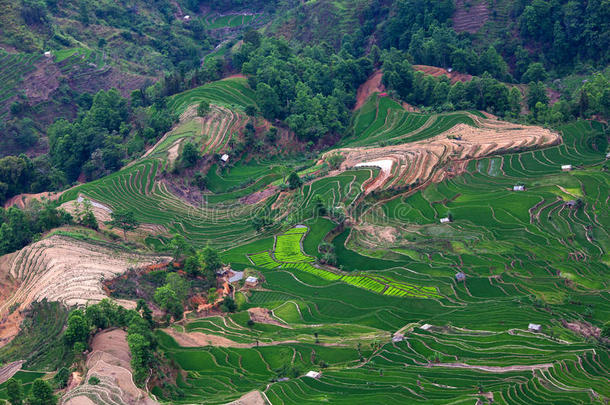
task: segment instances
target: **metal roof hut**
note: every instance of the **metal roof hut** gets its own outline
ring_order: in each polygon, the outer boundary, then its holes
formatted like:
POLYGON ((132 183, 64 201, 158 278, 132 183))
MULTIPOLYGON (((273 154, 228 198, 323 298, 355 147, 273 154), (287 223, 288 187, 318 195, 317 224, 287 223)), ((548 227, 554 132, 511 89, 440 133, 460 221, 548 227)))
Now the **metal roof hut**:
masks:
POLYGON ((525 186, 523 185, 516 185, 513 187, 513 191, 523 191, 525 190, 525 186))
POLYGON ((457 281, 465 281, 466 277, 465 273, 461 271, 455 275, 456 282, 457 281))
POLYGON ((528 330, 532 331, 533 332, 540 332, 541 330, 541 325, 539 324, 530 323, 528 326, 528 330))
POLYGON ((245 283, 246 285, 255 286, 258 282, 258 278, 253 276, 250 276, 246 278, 245 283))
POLYGON ((571 171, 573 168, 573 166, 569 164, 565 164, 567 165, 562 165, 561 168, 562 171, 571 171))

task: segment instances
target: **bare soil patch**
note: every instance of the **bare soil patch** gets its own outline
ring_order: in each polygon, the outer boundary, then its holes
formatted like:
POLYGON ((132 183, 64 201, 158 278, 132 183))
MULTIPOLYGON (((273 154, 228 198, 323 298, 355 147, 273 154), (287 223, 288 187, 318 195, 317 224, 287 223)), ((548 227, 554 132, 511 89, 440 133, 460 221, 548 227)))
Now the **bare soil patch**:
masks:
POLYGON ((231 402, 225 405, 266 405, 269 403, 265 399, 260 391, 253 391, 244 395, 236 401, 231 402))
MULTIPOLYGON (((199 332, 179 332, 171 328, 167 328, 162 330, 175 339, 180 346, 187 347, 197 347, 210 346, 223 347, 246 348, 257 347, 256 343, 239 343, 224 337, 215 335, 207 334, 199 332)), ((288 341, 259 342, 258 346, 268 346, 292 343, 299 343, 295 340, 286 340, 288 341)))
POLYGON ((11 280, 5 286, 8 290, 0 289, 0 296, 5 297, 0 303, 0 319, 4 319, 13 305, 19 304, 14 313, 27 308, 34 301, 39 301, 45 298, 51 301, 58 301, 70 306, 97 302, 107 297, 102 288, 102 279, 111 278, 126 271, 131 267, 136 268, 169 259, 164 257, 126 252, 101 243, 97 244, 77 240, 61 235, 53 235, 0 259, 0 280, 11 280))
POLYGON ((62 400, 63 404, 77 405, 91 401, 96 404, 95 398, 103 398, 104 394, 112 391, 120 392, 122 402, 132 405, 139 404, 150 405, 159 404, 133 383, 132 370, 130 364, 130 353, 126 338, 126 332, 121 329, 109 329, 96 334, 91 342, 92 350, 87 357, 87 371, 85 382, 94 375, 112 388, 100 385, 95 387, 87 384, 80 385, 72 390, 68 391, 62 400))
POLYGON ((4 206, 5 210, 12 206, 15 206, 21 209, 25 208, 32 200, 45 200, 55 201, 61 196, 63 192, 43 192, 41 193, 32 194, 30 193, 25 193, 13 196, 5 202, 4 206))
POLYGON ((0 384, 4 383, 5 382, 12 377, 20 370, 21 370, 22 366, 25 361, 21 360, 20 360, 8 364, 3 367, 0 367, 0 384))
POLYGON ((466 169, 467 163, 471 159, 498 154, 551 146, 562 142, 559 135, 545 128, 534 126, 528 126, 472 116, 479 127, 474 127, 464 124, 458 124, 444 133, 428 139, 410 143, 374 148, 346 148, 332 151, 343 154, 346 158, 341 167, 343 170, 361 165, 375 165, 383 168, 380 175, 364 192, 369 193, 376 189, 401 187, 417 184, 419 188, 429 181, 440 182, 446 178, 460 174, 466 169), (373 163, 392 161, 394 163, 390 172, 380 164, 373 163))
POLYGON ((439 77, 445 75, 450 79, 452 84, 453 84, 459 81, 466 82, 472 80, 472 75, 461 73, 454 71, 450 72, 443 68, 425 65, 413 65, 414 69, 422 72, 428 75, 431 75, 435 77, 439 77))
POLYGON ((273 195, 279 191, 279 187, 275 186, 269 186, 269 187, 251 194, 240 199, 240 203, 245 204, 255 204, 273 195))
POLYGON ((377 70, 373 72, 366 82, 361 85, 357 90, 356 103, 354 107, 354 110, 361 108, 369 97, 376 92, 381 92, 385 91, 385 87, 382 83, 383 72, 381 70, 377 70))
POLYGON ((585 337, 589 337, 600 338, 601 333, 601 329, 587 322, 581 321, 576 321, 568 322, 562 319, 562 325, 567 328, 575 332, 576 333, 585 337))
POLYGON ((262 323, 275 325, 286 328, 290 328, 289 326, 273 317, 270 310, 265 308, 256 307, 248 309, 248 311, 251 320, 257 323, 262 323))
POLYGON ((23 89, 28 99, 29 104, 33 105, 49 99, 50 94, 54 92, 59 86, 59 77, 61 76, 61 72, 58 67, 51 59, 43 58, 37 65, 36 70, 25 77, 23 81, 23 89))

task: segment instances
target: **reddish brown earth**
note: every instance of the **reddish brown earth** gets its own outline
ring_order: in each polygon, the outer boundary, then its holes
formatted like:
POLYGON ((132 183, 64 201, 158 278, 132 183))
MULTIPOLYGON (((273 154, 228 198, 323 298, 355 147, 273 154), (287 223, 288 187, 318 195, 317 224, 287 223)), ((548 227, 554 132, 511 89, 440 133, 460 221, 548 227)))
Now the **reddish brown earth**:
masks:
POLYGON ((240 203, 245 204, 255 204, 275 194, 279 189, 277 186, 269 186, 269 187, 251 194, 240 199, 240 203))
POLYGON ((367 81, 360 86, 357 91, 356 102, 354 110, 361 108, 369 97, 376 92, 381 92, 385 91, 385 87, 382 83, 383 74, 381 70, 376 70, 367 80, 367 81))
POLYGON ((26 193, 17 195, 12 197, 5 202, 4 207, 6 209, 12 206, 15 206, 22 209, 27 205, 33 200, 47 200, 54 201, 58 199, 62 194, 62 192, 45 192, 41 193, 33 194, 26 193))
POLYGON ((465 82, 472 80, 472 75, 461 73, 455 71, 449 72, 443 68, 425 65, 413 65, 413 68, 418 71, 420 71, 428 75, 431 75, 435 77, 439 77, 445 75, 450 79, 452 84, 458 82, 458 81, 465 82))
POLYGON ((590 337, 599 338, 601 334, 601 329, 587 322, 580 321, 576 321, 568 322, 562 319, 562 325, 567 328, 575 332, 576 333, 586 337, 590 337))

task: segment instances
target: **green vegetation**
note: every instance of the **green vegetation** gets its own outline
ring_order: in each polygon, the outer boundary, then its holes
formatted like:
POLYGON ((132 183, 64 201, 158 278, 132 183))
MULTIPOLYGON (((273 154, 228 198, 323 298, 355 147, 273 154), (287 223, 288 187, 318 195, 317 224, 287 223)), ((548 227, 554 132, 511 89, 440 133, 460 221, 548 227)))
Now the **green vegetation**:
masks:
MULTIPOLYGON (((74 242, 89 240, 121 254, 156 251, 159 263, 143 268, 134 258, 133 267, 112 281, 100 272, 100 287, 113 298, 138 302, 129 310, 110 299, 71 308, 41 299, 47 291, 28 292, 29 277, 16 286, 14 274, 32 274, 41 261, 60 267, 62 262, 32 248, 8 269, 0 258, 0 294, 13 302, 0 316, 3 321, 24 318, 17 337, 0 349, 1 365, 24 360, 23 368, 0 386, 0 402, 56 404, 74 369, 86 376, 87 352, 97 330, 118 327, 126 330, 134 382, 164 404, 227 403, 257 389, 273 404, 465 403, 530 404, 605 404, 610 398, 610 311, 607 270, 610 260, 610 227, 607 120, 610 113, 607 2, 544 1, 315 0, 304 2, 265 0, 156 0, 152 2, 0 0, 0 42, 12 53, 0 53, 0 204, 19 194, 65 189, 57 201, 0 209, 0 255, 12 252, 46 235, 69 235, 74 242), (487 112, 515 123, 541 124, 561 134, 561 142, 540 150, 531 140, 496 150, 493 120, 487 112), (484 125, 486 145, 476 150, 477 130, 462 139, 461 129, 484 125), (428 149, 425 141, 454 128, 447 143, 428 149), (365 166, 381 159, 402 162, 399 170, 365 166), (57 207, 81 199, 70 216, 57 207), (105 229, 104 225, 122 230, 123 238, 105 229), (24 292, 23 299, 11 296, 14 289, 24 292), (319 379, 305 376, 310 371, 321 372, 319 379)), ((111 382, 103 376, 90 374, 81 390, 105 390, 111 382)), ((86 289, 82 300, 99 296, 86 289)))

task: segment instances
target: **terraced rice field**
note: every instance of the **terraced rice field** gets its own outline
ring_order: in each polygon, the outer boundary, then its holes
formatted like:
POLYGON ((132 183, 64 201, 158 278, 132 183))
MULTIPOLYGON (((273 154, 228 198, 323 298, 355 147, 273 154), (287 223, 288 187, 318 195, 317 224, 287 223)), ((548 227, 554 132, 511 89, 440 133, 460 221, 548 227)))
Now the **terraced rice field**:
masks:
POLYGON ((345 147, 376 146, 412 142, 429 138, 444 132, 460 123, 476 126, 472 116, 463 112, 444 114, 425 114, 408 112, 400 104, 388 97, 379 97, 376 92, 369 99, 362 108, 357 111, 353 119, 353 135, 344 139, 339 145, 345 147))
MULTIPOLYGON (((607 270, 610 234, 609 179, 602 166, 607 145, 599 123, 581 122, 562 128, 561 145, 557 135, 539 128, 511 126, 511 134, 473 114, 453 114, 424 118, 389 107, 382 123, 361 116, 352 146, 411 141, 406 147, 370 148, 346 148, 346 164, 408 155, 409 164, 394 164, 381 190, 414 183, 418 179, 435 178, 424 187, 404 188, 405 194, 378 199, 366 193, 371 181, 384 171, 374 167, 358 168, 308 182, 302 188, 254 206, 234 203, 246 177, 259 179, 242 189, 259 190, 281 177, 273 161, 244 163, 227 172, 215 167, 209 179, 213 193, 208 204, 194 208, 173 195, 155 175, 167 166, 166 153, 187 130, 163 141, 149 156, 120 172, 67 193, 68 200, 81 193, 112 207, 132 208, 141 221, 163 225, 168 232, 179 232, 201 247, 208 241, 224 248, 223 259, 237 269, 253 267, 264 275, 263 287, 242 292, 241 311, 228 316, 189 320, 177 333, 196 333, 228 339, 240 347, 181 347, 168 334, 157 332, 162 350, 185 372, 175 381, 185 395, 163 399, 170 403, 225 403, 253 390, 261 390, 272 403, 386 403, 467 404, 490 399, 499 404, 531 403, 602 404, 610 397, 607 375, 610 371, 610 352, 565 324, 599 326, 610 317, 607 270), (351 225, 332 239, 340 270, 315 265, 319 244, 334 225, 328 218, 313 218, 313 196, 320 195, 325 205, 346 211, 351 225), (261 208, 269 209, 277 225, 261 235, 251 230, 250 217, 261 208), (250 325, 247 309, 267 308, 282 325, 259 322, 250 325), (309 369, 323 372, 320 380, 302 377, 309 369), (527 331, 529 322, 543 325, 540 334, 527 331), (574 164, 574 172, 561 172, 561 164, 574 164), (578 199, 582 204, 572 209, 564 203, 578 199), (525 183, 525 192, 512 191, 515 184, 525 183), (440 132, 444 138, 436 150, 433 143, 440 132), (452 223, 440 224, 439 219, 452 214, 452 223), (457 272, 464 272, 466 281, 456 281, 457 272), (419 151, 410 155, 409 145, 416 145, 419 151), (386 133, 386 121, 397 129, 386 133), (301 222, 308 227, 288 227, 301 222)), ((254 99, 240 79, 179 94, 170 103, 182 113, 203 97, 236 114, 254 99)))
POLYGON ((210 14, 204 17, 204 23, 207 29, 211 30, 225 28, 234 28, 251 25, 259 22, 262 18, 264 14, 232 14, 226 15, 210 14))
POLYGON ((35 70, 35 63, 43 56, 32 54, 10 54, 0 50, 0 116, 4 114, 8 109, 8 103, 13 97, 17 95, 19 84, 27 74, 35 70))
POLYGON ((347 274, 343 272, 332 271, 326 268, 317 267, 311 264, 316 259, 303 253, 301 242, 309 229, 305 226, 301 225, 290 229, 283 234, 277 236, 273 252, 267 251, 248 255, 250 262, 256 266, 269 270, 277 269, 288 270, 294 270, 298 273, 303 272, 308 273, 325 280, 332 281, 340 281, 349 285, 385 295, 399 297, 438 298, 442 297, 434 287, 424 287, 401 282, 380 276, 365 274, 347 274))
MULTIPOLYGON (((562 128, 563 144, 540 150, 475 159, 466 165, 464 173, 392 200, 370 205, 360 219, 365 224, 395 228, 399 237, 372 252, 365 232, 340 234, 335 245, 340 264, 346 269, 359 268, 360 272, 332 272, 314 265, 302 251, 310 234, 319 243, 318 229, 292 228, 275 239, 252 242, 248 261, 265 274, 264 289, 251 292, 246 306, 266 307, 289 325, 327 326, 337 323, 371 327, 379 331, 404 334, 404 340, 392 343, 388 335, 377 335, 378 348, 324 370, 302 361, 311 357, 301 352, 303 345, 288 343, 276 346, 274 350, 303 373, 310 369, 323 371, 321 380, 299 377, 272 383, 253 377, 253 370, 243 366, 245 355, 264 359, 272 376, 279 376, 277 363, 267 361, 268 346, 255 349, 178 348, 169 340, 163 344, 190 373, 184 386, 188 393, 205 393, 213 404, 219 394, 194 382, 207 379, 225 359, 240 358, 238 377, 224 383, 234 395, 253 389, 262 389, 271 402, 291 404, 325 401, 332 403, 471 403, 479 399, 501 404, 559 403, 566 404, 603 403, 610 395, 606 377, 610 371, 609 350, 591 344, 582 336, 565 328, 561 321, 598 323, 609 315, 606 268, 610 223, 607 190, 610 184, 601 166, 605 144, 597 124, 583 122, 562 128), (440 295, 434 299, 420 300, 413 287, 432 288, 440 295), (187 362, 195 353, 206 361, 206 368, 187 362), (526 330, 530 321, 544 325, 540 334, 526 330), (561 163, 582 166, 569 174, 560 171, 561 163), (582 207, 570 210, 564 202, 580 198, 582 207), (451 212, 455 222, 441 225, 438 220, 451 212), (516 182, 525 182, 525 192, 511 191, 516 182), (466 282, 454 279, 459 270, 466 274, 466 282), (394 288, 410 292, 396 299, 394 288), (372 271, 361 273, 368 266, 372 271)), ((257 336, 269 340, 265 325, 250 331, 238 315, 233 323, 216 320, 192 322, 189 331, 218 334, 240 341, 250 341, 257 336)), ((226 255, 239 263, 238 253, 249 250, 241 246, 226 255)), ((322 351, 328 347, 315 345, 315 353, 329 363, 322 351)), ((309 225, 324 228, 324 222, 315 220, 309 225)), ((369 340, 363 339, 362 347, 369 349, 369 340)))
POLYGON ((210 83, 206 85, 172 96, 168 102, 168 106, 174 110, 177 114, 183 113, 189 106, 198 104, 200 101, 205 100, 211 103, 231 108, 239 108, 243 110, 247 105, 256 105, 254 93, 248 86, 245 78, 231 78, 210 83))
POLYGON ((226 107, 230 105, 238 111, 253 100, 251 91, 244 80, 239 78, 220 81, 174 96, 169 103, 178 112, 184 112, 189 105, 197 105, 200 101, 205 100, 217 106, 205 119, 192 118, 178 126, 158 143, 153 149, 137 162, 107 177, 72 189, 62 196, 62 202, 76 199, 79 193, 115 209, 123 208, 134 211, 139 221, 143 223, 160 225, 169 233, 182 233, 198 246, 208 243, 225 247, 247 242, 256 235, 250 224, 250 219, 262 204, 242 205, 229 196, 222 196, 195 204, 189 204, 172 193, 165 183, 156 180, 160 171, 167 169, 171 163, 167 158, 170 149, 187 138, 200 139, 204 153, 214 153, 222 151, 228 141, 238 129, 246 123, 240 113, 226 107))

